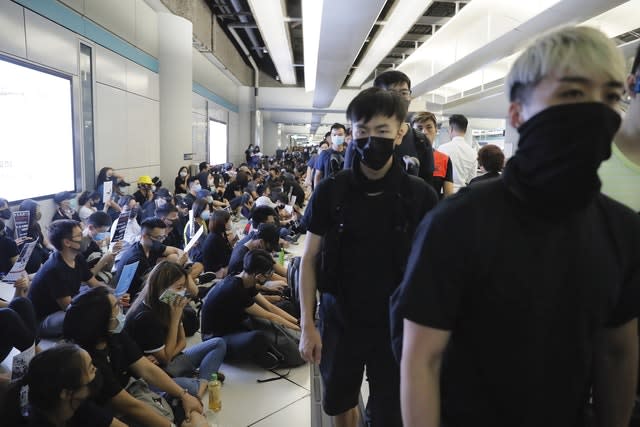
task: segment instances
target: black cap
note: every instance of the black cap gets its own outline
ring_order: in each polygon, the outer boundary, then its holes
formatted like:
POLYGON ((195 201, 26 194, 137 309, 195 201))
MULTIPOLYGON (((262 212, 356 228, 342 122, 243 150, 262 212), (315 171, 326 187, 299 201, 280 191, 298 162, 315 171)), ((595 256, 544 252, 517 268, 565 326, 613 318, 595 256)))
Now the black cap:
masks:
POLYGON ((75 194, 71 192, 65 191, 55 194, 53 199, 55 203, 59 204, 64 201, 67 200, 73 199, 75 196, 75 194))

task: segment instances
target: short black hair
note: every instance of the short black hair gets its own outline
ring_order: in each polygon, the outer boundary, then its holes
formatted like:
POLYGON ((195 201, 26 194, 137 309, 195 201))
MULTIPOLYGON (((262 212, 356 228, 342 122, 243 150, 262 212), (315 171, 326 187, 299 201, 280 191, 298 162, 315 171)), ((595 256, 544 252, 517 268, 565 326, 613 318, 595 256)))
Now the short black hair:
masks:
POLYGON ((90 352, 94 350, 97 343, 108 338, 109 334, 109 323, 112 316, 112 308, 108 296, 110 292, 106 287, 98 286, 80 294, 74 297, 66 312, 63 327, 63 334, 65 338, 74 342, 90 352))
POLYGON ((146 219, 140 224, 142 234, 143 233, 148 232, 155 228, 157 228, 166 229, 167 227, 165 223, 162 219, 155 217, 151 217, 146 219))
POLYGON ((325 133, 324 137, 325 139, 331 136, 331 132, 330 131, 326 133, 325 133))
POLYGON ((259 225, 266 222, 266 221, 269 216, 274 216, 274 219, 277 218, 277 214, 273 208, 269 206, 264 205, 262 206, 258 206, 254 208, 251 214, 251 218, 252 224, 254 228, 258 228, 259 225))
POLYGON ((499 172, 503 169, 504 165, 505 157, 503 152, 497 145, 487 144, 481 148, 478 152, 478 163, 488 172, 499 172))
POLYGON ((98 211, 93 213, 88 217, 87 224, 92 225, 97 228, 102 227, 110 227, 112 224, 112 220, 110 216, 106 212, 98 211))
POLYGON ((243 269, 245 273, 252 274, 264 274, 269 272, 273 270, 274 261, 270 253, 264 250, 260 249, 250 250, 243 258, 243 269))
POLYGON ((187 184, 190 188, 191 183, 195 181, 198 181, 199 183, 199 180, 197 176, 190 176, 187 180, 187 184))
POLYGON ((347 133, 346 127, 343 124, 339 123, 334 123, 331 127, 330 129, 331 131, 335 129, 340 129, 344 130, 345 134, 347 133))
MULTIPOLYGON (((92 192, 88 191, 83 191, 78 197, 78 202, 79 206, 82 206, 86 204, 91 198, 92 192)), ((0 207, 2 205, 1 201, 0 203, 0 207)))
POLYGON ((464 115, 458 114, 454 114, 449 117, 449 123, 450 127, 458 131, 465 132, 467 131, 468 124, 468 120, 467 119, 464 115))
POLYGON ((207 199, 203 198, 197 198, 192 204, 193 218, 198 218, 206 209, 209 205, 207 199))
POLYGON ((394 118, 401 124, 407 115, 408 105, 405 100, 395 93, 387 91, 377 87, 372 87, 362 91, 348 104, 346 115, 348 120, 354 123, 363 120, 365 123, 371 120, 374 116, 379 115, 394 118))
POLYGON ((393 85, 404 82, 407 83, 409 89, 411 89, 411 81, 408 76, 404 73, 400 71, 394 70, 389 70, 391 71, 386 71, 376 77, 373 84, 374 87, 384 89, 388 88, 393 85))
POLYGON ((60 219, 52 222, 49 226, 48 236, 49 240, 54 247, 59 251, 63 250, 62 241, 66 239, 72 240, 73 231, 76 227, 80 227, 80 223, 74 220, 64 219, 60 219))
POLYGON ((207 162, 205 161, 206 162, 201 162, 199 165, 199 170, 201 171, 203 171, 209 168, 207 167, 209 166, 207 162))
POLYGON ((324 145, 328 147, 329 143, 326 139, 322 141, 321 141, 319 145, 319 147, 323 146, 324 145))
POLYGON ((155 215, 158 217, 165 217, 174 212, 178 212, 178 211, 177 207, 169 203, 166 203, 165 205, 156 208, 155 215))

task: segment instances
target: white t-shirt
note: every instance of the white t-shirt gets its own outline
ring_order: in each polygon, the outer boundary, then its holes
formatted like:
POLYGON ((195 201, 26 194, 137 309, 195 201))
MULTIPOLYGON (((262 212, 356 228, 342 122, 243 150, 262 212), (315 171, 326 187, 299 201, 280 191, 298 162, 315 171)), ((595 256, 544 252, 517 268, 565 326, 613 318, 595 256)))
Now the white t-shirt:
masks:
POLYGON ((625 204, 636 212, 640 212, 640 165, 634 163, 625 156, 617 147, 614 142, 612 146, 612 156, 606 161, 602 163, 598 172, 602 185, 601 192, 621 203, 625 204))
POLYGON ((453 177, 454 191, 456 192, 461 188, 467 185, 471 179, 476 177, 478 164, 477 159, 477 153, 466 141, 464 137, 456 136, 450 142, 443 144, 438 147, 438 151, 445 153, 450 157, 453 168, 453 177))

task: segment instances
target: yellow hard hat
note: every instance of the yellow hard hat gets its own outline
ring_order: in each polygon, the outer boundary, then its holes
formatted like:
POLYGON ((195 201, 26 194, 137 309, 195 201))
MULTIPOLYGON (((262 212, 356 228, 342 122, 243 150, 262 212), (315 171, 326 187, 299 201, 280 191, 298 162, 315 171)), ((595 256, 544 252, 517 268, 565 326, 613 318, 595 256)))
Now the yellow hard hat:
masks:
POLYGON ((146 175, 144 176, 140 176, 137 183, 140 184, 154 185, 153 184, 151 177, 146 175))

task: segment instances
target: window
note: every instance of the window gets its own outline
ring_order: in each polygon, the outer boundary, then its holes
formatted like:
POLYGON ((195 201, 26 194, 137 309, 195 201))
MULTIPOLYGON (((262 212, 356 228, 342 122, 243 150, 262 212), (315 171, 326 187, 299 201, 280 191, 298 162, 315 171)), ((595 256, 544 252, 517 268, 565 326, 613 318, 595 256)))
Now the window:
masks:
POLYGON ((39 67, 0 56, 0 139, 2 146, 0 153, 0 180, 1 196, 11 201, 48 196, 61 191, 75 191, 74 147, 71 78, 39 67))
POLYGON ((213 120, 209 120, 209 163, 212 165, 217 165, 226 163, 228 158, 227 153, 228 136, 227 131, 227 124, 225 123, 213 120))

